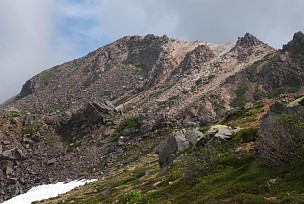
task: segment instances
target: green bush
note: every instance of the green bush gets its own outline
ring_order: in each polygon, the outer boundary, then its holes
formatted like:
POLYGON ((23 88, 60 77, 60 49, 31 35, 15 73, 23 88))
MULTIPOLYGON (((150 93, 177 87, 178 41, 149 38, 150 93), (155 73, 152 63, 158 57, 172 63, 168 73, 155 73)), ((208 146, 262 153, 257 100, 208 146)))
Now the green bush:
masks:
POLYGON ((280 94, 294 93, 298 91, 301 88, 298 86, 284 86, 274 89, 267 93, 267 98, 275 98, 280 96, 280 94))
POLYGON ((118 125, 120 126, 118 126, 113 134, 113 140, 117 140, 122 134, 123 130, 127 128, 134 128, 138 129, 139 128, 138 117, 129 117, 131 118, 127 118, 118 125))
POLYGON ((230 104, 232 107, 243 107, 245 105, 246 101, 245 95, 248 90, 248 86, 242 86, 244 87, 239 87, 235 92, 236 96, 232 101, 230 104))
POLYGON ((196 86, 200 86, 198 85, 202 84, 202 79, 199 79, 195 81, 196 86))
POLYGON ((195 183, 197 178, 202 177, 200 176, 205 176, 214 171, 218 166, 220 151, 220 149, 216 147, 218 146, 218 141, 214 141, 212 140, 207 143, 205 147, 198 149, 197 149, 191 154, 188 157, 184 164, 184 177, 186 182, 195 183))
POLYGON ((258 130, 256 129, 251 128, 247 129, 243 129, 239 131, 233 135, 232 140, 235 141, 243 143, 247 143, 249 142, 256 141, 256 140, 258 137, 258 130))
POLYGON ((141 190, 135 189, 133 190, 132 190, 124 195, 123 202, 125 204, 146 204, 150 203, 150 202, 146 196, 143 196, 141 190))

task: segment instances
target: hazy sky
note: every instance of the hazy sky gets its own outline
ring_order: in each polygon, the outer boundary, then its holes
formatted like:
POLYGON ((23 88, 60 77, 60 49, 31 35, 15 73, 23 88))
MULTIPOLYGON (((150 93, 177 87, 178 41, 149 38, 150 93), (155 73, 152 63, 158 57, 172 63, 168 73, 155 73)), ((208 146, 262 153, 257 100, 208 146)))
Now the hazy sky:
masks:
POLYGON ((158 35, 166 34, 170 37, 192 40, 199 40, 211 42, 219 42, 236 41, 237 37, 249 32, 275 48, 279 48, 291 39, 294 33, 300 30, 304 31, 304 0, 298 0, 186 0, 60 0, 0 0, 0 59, 0 103, 18 93, 26 80, 45 69, 61 63, 84 55, 91 51, 126 35, 143 35, 151 33, 158 35))

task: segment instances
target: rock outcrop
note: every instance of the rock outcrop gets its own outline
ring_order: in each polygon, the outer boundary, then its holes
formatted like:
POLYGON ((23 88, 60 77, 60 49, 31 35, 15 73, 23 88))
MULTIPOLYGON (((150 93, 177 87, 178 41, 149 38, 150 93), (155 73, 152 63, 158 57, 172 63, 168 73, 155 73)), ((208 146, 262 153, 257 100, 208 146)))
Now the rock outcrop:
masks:
POLYGON ((174 132, 171 137, 170 137, 158 146, 156 150, 156 154, 158 154, 159 158, 159 164, 161 168, 163 168, 174 161, 176 159, 177 155, 183 152, 189 148, 194 146, 198 147, 202 147, 206 145, 211 139, 217 139, 223 141, 229 140, 234 133, 238 132, 241 129, 239 128, 234 129, 230 127, 222 125, 217 125, 211 127, 205 134, 201 133, 198 129, 185 129, 179 130, 174 132))

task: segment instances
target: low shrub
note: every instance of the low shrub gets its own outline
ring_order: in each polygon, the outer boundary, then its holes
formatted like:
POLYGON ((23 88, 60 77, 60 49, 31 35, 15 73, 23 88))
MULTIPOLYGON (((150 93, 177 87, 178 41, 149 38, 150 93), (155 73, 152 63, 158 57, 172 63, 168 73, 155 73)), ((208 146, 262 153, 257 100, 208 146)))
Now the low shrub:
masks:
POLYGON ((120 123, 119 126, 118 126, 113 134, 113 140, 117 140, 122 134, 123 130, 127 128, 137 128, 137 129, 139 128, 138 117, 129 117, 131 118, 127 118, 120 123))
POLYGON ((253 128, 248 128, 250 129, 243 129, 239 131, 233 135, 232 140, 235 141, 242 143, 246 143, 256 141, 256 140, 258 137, 258 130, 253 128))
POLYGON ((146 204, 150 203, 149 199, 146 196, 142 195, 142 194, 141 190, 135 189, 125 194, 122 202, 125 204, 146 204))
POLYGON ((196 178, 207 175, 217 168, 217 165, 219 161, 219 158, 220 150, 217 146, 219 141, 211 141, 207 143, 205 147, 198 149, 197 149, 191 154, 188 157, 184 163, 184 177, 186 182, 196 182, 196 178))

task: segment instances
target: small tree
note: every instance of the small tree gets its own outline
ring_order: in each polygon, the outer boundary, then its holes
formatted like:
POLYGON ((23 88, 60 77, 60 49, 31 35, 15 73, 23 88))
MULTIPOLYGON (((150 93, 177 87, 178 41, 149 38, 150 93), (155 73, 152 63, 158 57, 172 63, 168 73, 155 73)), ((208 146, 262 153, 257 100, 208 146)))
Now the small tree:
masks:
POLYGON ((260 137, 259 152, 268 164, 272 166, 291 165, 299 158, 303 158, 304 154, 304 115, 303 111, 295 115, 291 115, 283 114, 279 116, 277 122, 270 126, 268 130, 260 131, 260 137))

